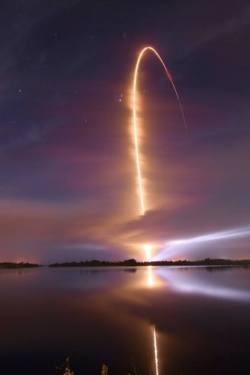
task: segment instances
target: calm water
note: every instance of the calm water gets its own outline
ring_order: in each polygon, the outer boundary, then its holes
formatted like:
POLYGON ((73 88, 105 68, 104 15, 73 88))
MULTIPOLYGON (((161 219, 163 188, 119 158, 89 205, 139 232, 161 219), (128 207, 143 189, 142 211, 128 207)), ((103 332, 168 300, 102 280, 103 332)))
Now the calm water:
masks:
POLYGON ((163 375, 182 374, 250 374, 250 269, 225 269, 148 267, 144 268, 64 269, 4 270, 0 271, 0 325, 0 361, 2 374, 48 375, 56 373, 55 368, 69 354, 76 375, 87 375, 98 374, 101 363, 106 362, 110 367, 110 374, 121 375, 126 373, 163 375))

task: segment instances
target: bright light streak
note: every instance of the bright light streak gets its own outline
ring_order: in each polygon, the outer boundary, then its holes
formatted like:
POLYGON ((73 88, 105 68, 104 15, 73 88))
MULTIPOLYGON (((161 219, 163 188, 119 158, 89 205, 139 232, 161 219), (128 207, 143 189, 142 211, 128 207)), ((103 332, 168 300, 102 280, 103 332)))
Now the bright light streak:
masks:
POLYGON ((193 249, 194 246, 200 244, 204 244, 208 242, 216 241, 229 240, 236 238, 243 238, 250 237, 250 226, 243 227, 211 233, 201 235, 193 237, 186 238, 167 241, 165 244, 167 246, 163 250, 154 257, 154 260, 162 259, 167 256, 171 256, 177 253, 181 250, 185 249, 185 251, 188 249, 193 249))
POLYGON ((155 371, 155 375, 159 375, 159 366, 158 351, 157 338, 155 326, 152 327, 153 340, 154 356, 155 371))
POLYGON ((143 245, 144 251, 145 253, 146 261, 150 261, 152 257, 152 246, 148 244, 144 244, 146 245, 143 245))
POLYGON ((213 278, 206 278, 207 274, 203 274, 201 276, 200 272, 179 272, 175 269, 176 270, 167 270, 160 268, 156 272, 161 279, 167 281, 168 288, 187 294, 197 294, 215 298, 220 298, 232 300, 245 302, 249 303, 250 299, 250 293, 247 287, 243 289, 241 288, 237 288, 236 284, 233 288, 229 285, 225 285, 221 284, 221 280, 218 281, 213 274, 213 278))
POLYGON ((141 216, 145 214, 146 208, 144 193, 144 189, 143 182, 141 165, 140 148, 138 132, 137 106, 138 100, 138 92, 137 88, 138 84, 138 75, 141 62, 146 52, 152 52, 158 59, 162 65, 169 81, 175 94, 181 114, 183 122, 186 128, 187 128, 186 120, 180 98, 172 77, 166 65, 157 51, 151 46, 147 46, 142 49, 139 54, 136 63, 134 71, 132 89, 132 122, 133 132, 134 148, 136 169, 138 188, 139 196, 140 212, 141 216))
POLYGON ((147 269, 147 284, 149 288, 152 288, 154 286, 155 282, 153 273, 152 266, 148 266, 147 269))
MULTIPOLYGON (((145 286, 150 289, 154 288, 159 287, 163 284, 162 283, 161 277, 159 277, 156 271, 158 270, 153 267, 155 266, 147 266, 145 270, 145 273, 146 277, 145 282, 143 279, 143 286, 145 286)), ((166 284, 165 281, 164 279, 164 284, 166 284)))
POLYGON ((198 243, 212 241, 222 240, 226 240, 232 238, 250 236, 250 227, 245 227, 241 228, 229 230, 218 232, 207 234, 195 237, 189 238, 170 241, 169 243, 173 245, 184 245, 198 243))

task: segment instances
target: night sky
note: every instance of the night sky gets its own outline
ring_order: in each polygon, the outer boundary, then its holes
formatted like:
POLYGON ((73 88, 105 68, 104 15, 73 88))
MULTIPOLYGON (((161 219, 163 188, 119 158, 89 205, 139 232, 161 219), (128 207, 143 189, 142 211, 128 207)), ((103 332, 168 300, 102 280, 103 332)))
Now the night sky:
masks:
MULTIPOLYGON (((215 2, 201 0, 191 1, 117 1, 49 0, 1 1, 0 10, 0 238, 0 260, 45 262, 96 258, 105 259, 141 258, 140 244, 144 242, 162 242, 244 227, 250 225, 250 174, 249 170, 250 152, 250 8, 249 1, 219 0, 215 2), (144 217, 139 218, 131 132, 130 89, 134 65, 139 51, 144 45, 153 45, 167 63, 182 99, 189 129, 188 134, 184 128, 175 98, 158 62, 150 54, 145 58, 140 75, 140 87, 143 105, 142 153, 146 192, 150 208, 144 217)), ((199 258, 208 257, 250 257, 249 237, 218 241, 190 249, 186 252, 182 247, 175 257, 199 258)))

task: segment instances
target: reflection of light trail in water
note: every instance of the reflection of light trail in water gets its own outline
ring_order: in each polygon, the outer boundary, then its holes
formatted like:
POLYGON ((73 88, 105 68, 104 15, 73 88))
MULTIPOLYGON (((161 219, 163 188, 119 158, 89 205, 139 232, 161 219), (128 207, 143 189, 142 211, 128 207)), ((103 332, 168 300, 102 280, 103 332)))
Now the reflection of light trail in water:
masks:
POLYGON ((135 160, 137 176, 137 180, 139 193, 140 213, 144 216, 146 209, 143 183, 141 165, 140 149, 138 131, 137 107, 138 99, 137 87, 138 83, 138 74, 141 62, 146 52, 151 52, 155 55, 162 65, 169 81, 175 94, 182 117, 185 126, 187 129, 185 117, 183 109, 180 98, 172 77, 166 65, 157 51, 151 46, 148 46, 143 48, 140 52, 136 62, 133 79, 132 92, 132 117, 133 135, 135 156, 135 160))
POLYGON ((189 271, 184 271, 182 268, 169 270, 160 268, 156 271, 162 280, 166 281, 168 285, 168 288, 187 294, 195 294, 202 295, 210 297, 219 298, 237 301, 245 302, 249 303, 250 299, 250 292, 246 289, 237 289, 237 287, 232 288, 231 286, 223 285, 220 283, 214 281, 214 277, 211 279, 209 274, 208 278, 206 278, 207 274, 201 275, 196 268, 195 272, 189 269, 189 271))
POLYGON ((144 281, 144 287, 145 285, 149 288, 154 288, 158 287, 162 285, 161 279, 160 279, 155 271, 154 266, 150 266, 152 265, 148 266, 147 265, 146 272, 146 281, 144 281))
POLYGON ((157 336, 155 326, 153 326, 152 329, 153 340, 154 356, 155 371, 155 375, 159 375, 159 364, 158 353, 157 336))
POLYGON ((147 283, 148 287, 153 287, 155 283, 154 277, 153 273, 152 266, 148 266, 147 269, 147 283))
POLYGON ((159 253, 155 256, 153 260, 160 260, 166 257, 172 256, 176 254, 181 251, 193 250, 195 245, 204 244, 208 242, 226 240, 230 240, 236 238, 243 238, 250 237, 250 226, 243 227, 229 230, 227 230, 218 232, 210 233, 198 236, 188 238, 172 240, 165 243, 166 247, 159 253))
MULTIPOLYGON (((159 368, 158 349, 157 336, 155 326, 152 326, 152 333, 153 349, 154 359, 155 375, 159 375, 159 368)), ((151 288, 155 286, 155 281, 153 268, 152 266, 148 266, 147 269, 147 285, 150 289, 151 288)))

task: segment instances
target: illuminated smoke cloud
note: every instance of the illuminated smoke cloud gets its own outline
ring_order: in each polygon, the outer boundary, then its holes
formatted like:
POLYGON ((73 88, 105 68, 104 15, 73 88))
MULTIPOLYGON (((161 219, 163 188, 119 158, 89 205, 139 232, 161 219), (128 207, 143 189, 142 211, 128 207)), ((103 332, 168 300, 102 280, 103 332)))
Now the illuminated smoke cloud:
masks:
POLYGON ((193 237, 180 239, 171 240, 166 242, 163 250, 156 255, 152 260, 160 260, 168 258, 180 254, 183 250, 187 251, 189 250, 193 250, 195 246, 198 246, 210 242, 215 242, 235 239, 238 238, 243 238, 250 237, 250 226, 249 226, 217 232, 205 234, 193 237))

